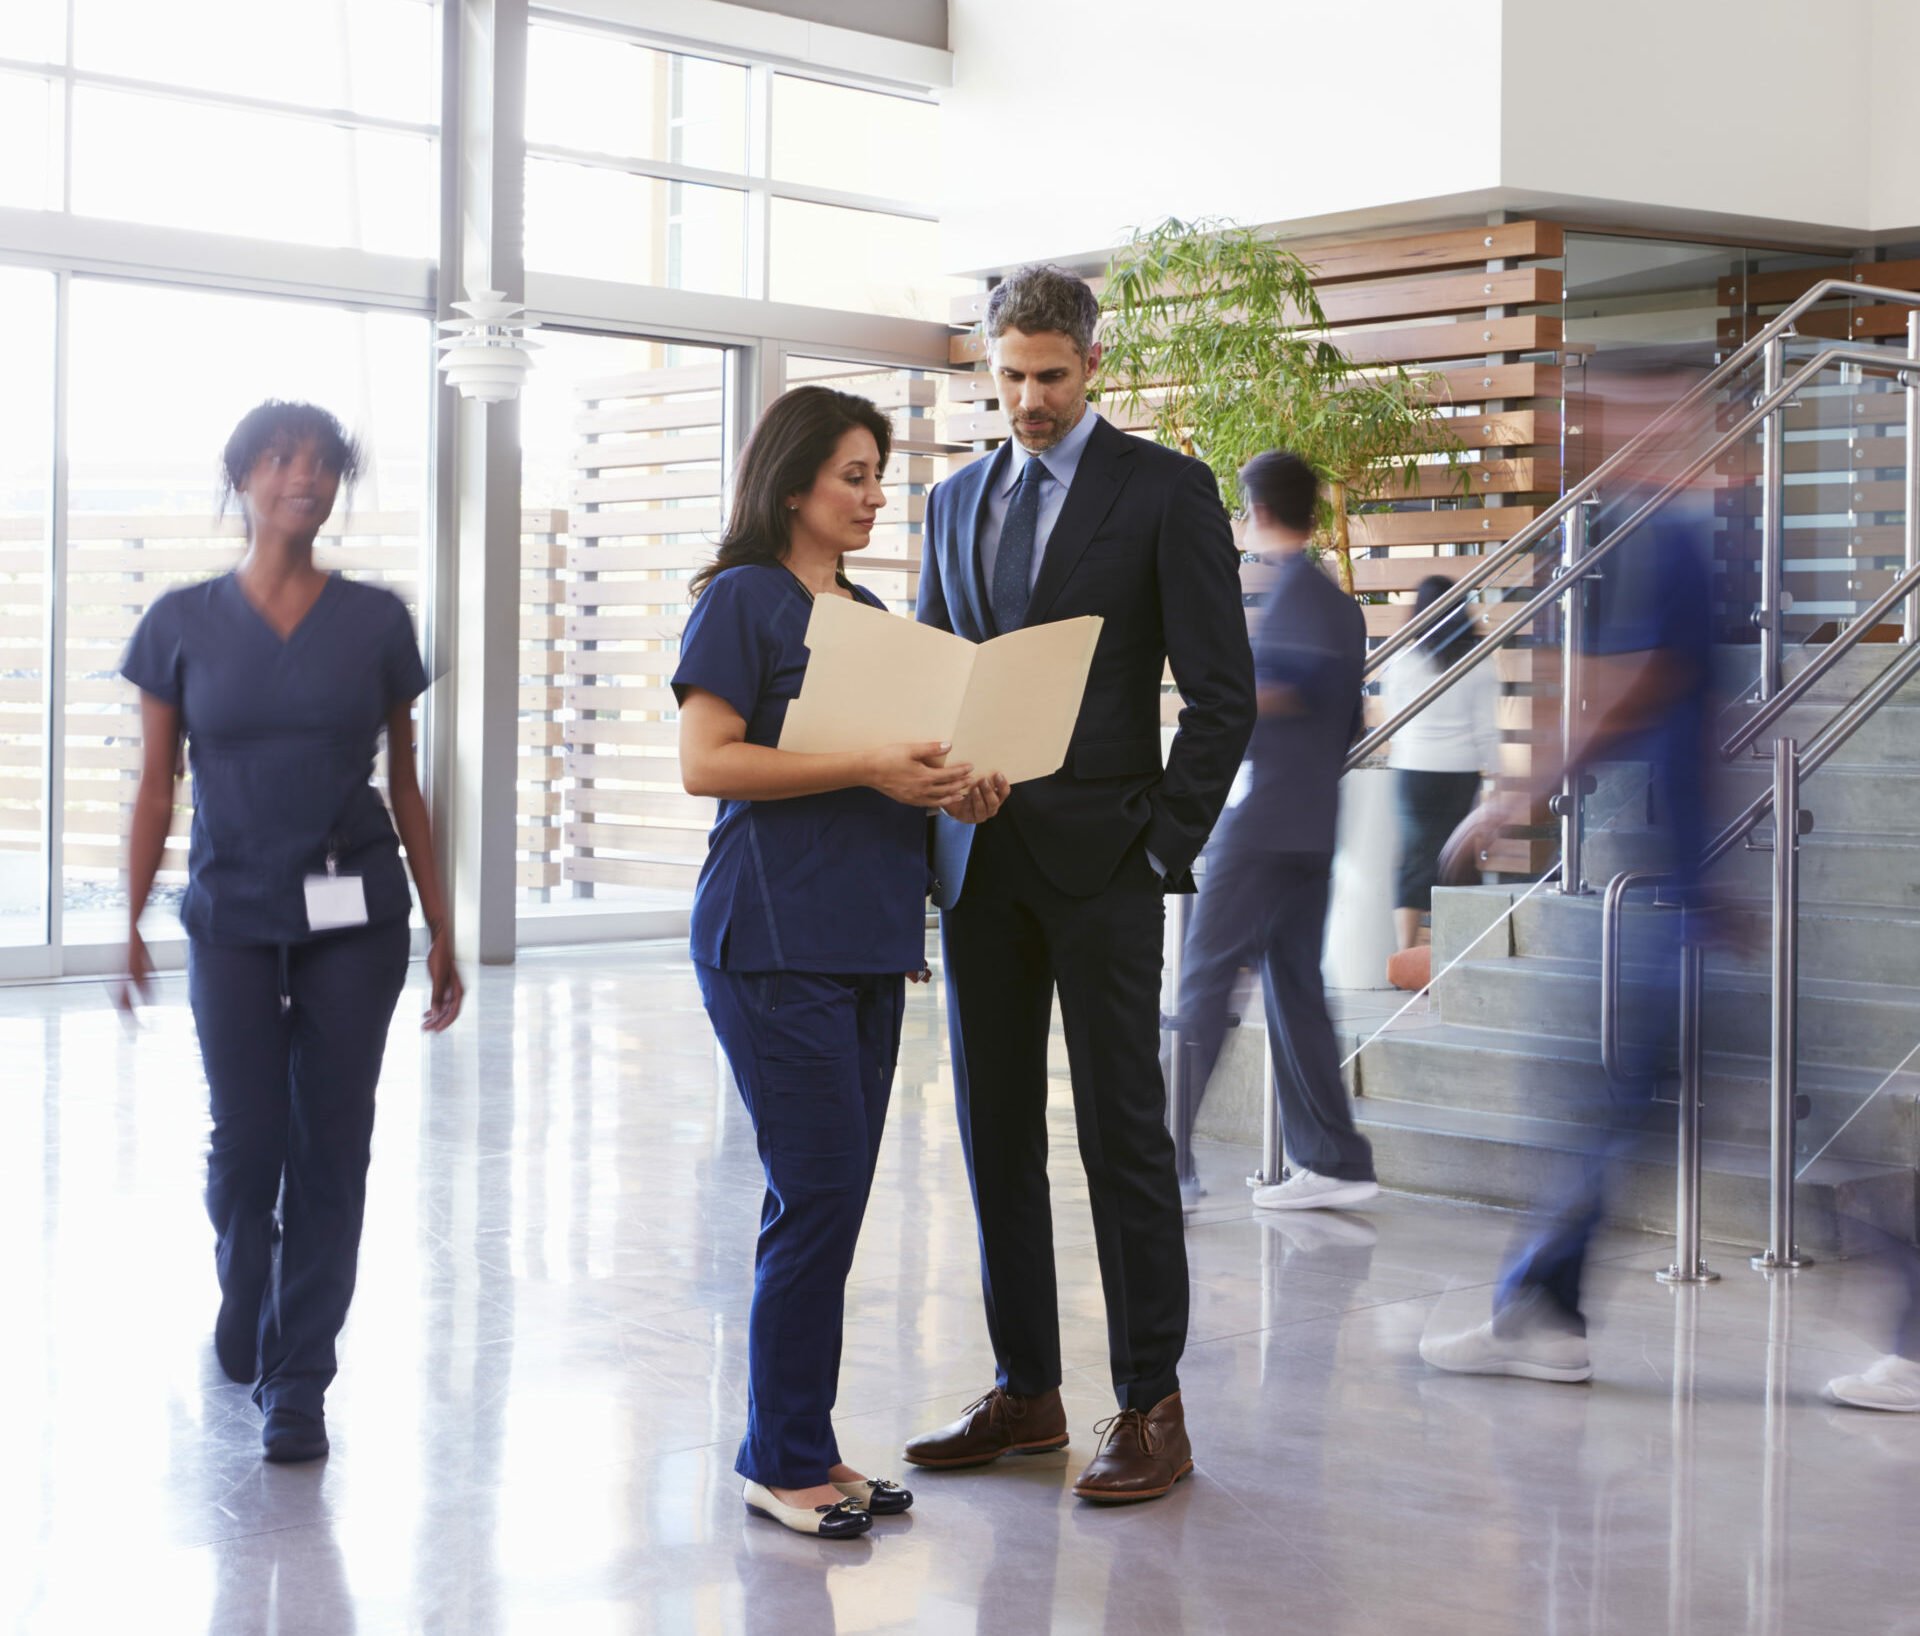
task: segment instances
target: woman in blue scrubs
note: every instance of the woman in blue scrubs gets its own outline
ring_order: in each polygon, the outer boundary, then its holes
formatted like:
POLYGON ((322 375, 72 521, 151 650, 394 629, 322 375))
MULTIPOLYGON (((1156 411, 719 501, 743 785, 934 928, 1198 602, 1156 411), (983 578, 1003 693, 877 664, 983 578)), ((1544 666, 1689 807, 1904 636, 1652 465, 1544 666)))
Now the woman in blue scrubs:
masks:
POLYGON ((721 803, 693 904, 692 953, 706 1006, 752 1120, 766 1177, 750 1322, 748 1427, 736 1460, 749 1510, 803 1533, 837 1539, 863 1534, 876 1516, 907 1510, 913 1497, 891 1481, 869 1479, 841 1462, 831 1423, 840 1356, 844 1289, 869 1192, 898 1055, 906 976, 924 976, 927 818, 937 808, 978 823, 996 812, 1007 787, 943 765, 945 744, 896 745, 870 754, 800 754, 776 749, 787 706, 798 694, 807 659, 804 637, 815 598, 834 595, 882 606, 842 575, 841 557, 867 547, 880 508, 891 426, 869 400, 819 387, 798 387, 772 404, 743 450, 729 522, 715 563, 699 573, 673 685, 680 704, 680 759, 686 790, 721 803))
POLYGON ((311 405, 267 402, 243 417, 224 450, 224 480, 243 508, 249 546, 234 572, 162 594, 137 626, 122 671, 142 692, 143 763, 129 841, 128 1006, 146 994, 151 967, 138 927, 170 828, 182 738, 192 761, 194 809, 182 919, 189 938, 189 994, 210 1092, 212 1119, 207 1190, 222 1298, 214 1340, 223 1371, 254 1388, 268 1461, 312 1460, 328 1453, 323 1405, 355 1280, 377 1083, 390 1020, 407 973, 410 900, 398 848, 403 841, 431 938, 428 1031, 444 1030, 457 1016, 463 996, 412 747, 411 706, 427 684, 407 609, 391 592, 317 569, 313 542, 360 457, 334 416, 311 405), (380 733, 387 734, 390 811, 370 783, 380 733))

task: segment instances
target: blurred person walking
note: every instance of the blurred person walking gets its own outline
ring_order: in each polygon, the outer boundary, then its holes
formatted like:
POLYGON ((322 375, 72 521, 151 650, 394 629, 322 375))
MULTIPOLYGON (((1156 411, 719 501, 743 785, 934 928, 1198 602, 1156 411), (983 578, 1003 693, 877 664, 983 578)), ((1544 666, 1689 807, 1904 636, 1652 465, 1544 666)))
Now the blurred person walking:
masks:
MULTIPOLYGON (((1664 856, 1665 892, 1683 912, 1651 914, 1635 931, 1635 962, 1651 1003, 1628 1007, 1623 1073, 1588 1123, 1595 1143, 1580 1159, 1579 1178, 1549 1220, 1528 1231, 1500 1275, 1490 1320, 1467 1333, 1423 1340, 1420 1354, 1431 1366, 1450 1371, 1577 1383, 1593 1373, 1580 1292, 1588 1248, 1602 1218, 1609 1166, 1642 1126, 1651 1103, 1659 1065, 1673 1044, 1682 940, 1702 935, 1705 906, 1699 878, 1706 837, 1709 760, 1717 758, 1709 737, 1713 622, 1710 494, 1698 490, 1677 496, 1613 549, 1599 574, 1585 581, 1587 643, 1579 661, 1583 711, 1564 766, 1544 757, 1527 789, 1482 804, 1456 832, 1441 859, 1443 879, 1477 873, 1477 859, 1503 827, 1525 822, 1531 805, 1559 788, 1564 776, 1613 761, 1645 765, 1649 775, 1647 813, 1664 856)), ((1658 492, 1678 454, 1650 445, 1635 460, 1635 480, 1609 496, 1594 524, 1594 541, 1602 541, 1658 492)), ((1691 383, 1664 373, 1634 382, 1619 410, 1654 413, 1691 383)))
MULTIPOLYGON (((1498 775, 1499 728, 1497 720, 1499 685, 1492 663, 1483 663, 1396 732, 1389 747, 1388 766, 1394 770, 1401 842, 1394 911, 1396 947, 1403 952, 1416 946, 1423 917, 1430 913, 1442 848, 1478 802, 1483 779, 1498 775)), ((1462 606, 1431 635, 1388 665, 1384 679, 1384 709, 1388 720, 1400 713, 1477 644, 1470 610, 1462 606)), ((1445 575, 1423 578, 1416 591, 1411 617, 1417 618, 1453 584, 1445 575)))
POLYGON ((143 756, 129 839, 129 923, 123 1008, 147 996, 151 965, 138 928, 171 826, 182 741, 189 752, 195 800, 182 919, 189 939, 188 988, 212 1104, 206 1206, 216 1234, 221 1303, 214 1336, 220 1366, 233 1381, 252 1384, 268 1461, 314 1460, 329 1452, 323 1406, 356 1278, 378 1080, 391 1018, 407 974, 411 905, 399 850, 403 843, 430 936, 428 1032, 446 1029, 463 1002, 428 811, 416 779, 411 708, 428 684, 406 608, 390 591, 320 570, 313 560, 315 538, 360 467, 360 452, 332 414, 308 404, 267 401, 241 419, 222 455, 226 495, 240 500, 248 547, 235 571, 162 594, 138 624, 122 672, 141 692, 143 756), (382 732, 388 744, 388 802, 369 784, 382 732))
MULTIPOLYGON (((1226 812, 1210 845, 1184 952, 1178 1013, 1184 1038, 1192 1042, 1192 1094, 1185 1112, 1189 1132, 1223 1046, 1228 1008, 1238 972, 1250 963, 1260 970, 1285 1147, 1294 1167, 1290 1178, 1253 1194, 1256 1208, 1278 1210, 1352 1207, 1379 1194, 1370 1145, 1355 1127, 1321 973, 1344 759, 1361 728, 1365 625, 1359 605, 1306 555, 1319 498, 1313 469, 1295 454, 1273 450, 1252 459, 1240 474, 1249 513, 1242 547, 1272 558, 1278 570, 1253 643, 1258 705, 1246 795, 1226 812)), ((1192 1169, 1181 1181, 1189 1202, 1199 1195, 1192 1169)))

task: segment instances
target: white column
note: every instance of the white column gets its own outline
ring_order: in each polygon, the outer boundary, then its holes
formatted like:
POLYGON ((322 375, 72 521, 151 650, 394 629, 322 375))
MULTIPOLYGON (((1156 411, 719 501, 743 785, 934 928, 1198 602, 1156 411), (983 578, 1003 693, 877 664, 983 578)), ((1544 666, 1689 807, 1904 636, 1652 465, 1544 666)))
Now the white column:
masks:
MULTIPOLYGON (((438 390, 437 584, 430 641, 435 678, 435 811, 452 900, 458 956, 467 963, 511 964, 515 951, 518 678, 521 472, 518 404, 472 402, 442 384, 438 390)), ((523 198, 527 0, 446 0, 444 18, 442 221, 438 316, 453 317, 449 303, 481 289, 497 289, 516 302, 524 299, 523 198)))

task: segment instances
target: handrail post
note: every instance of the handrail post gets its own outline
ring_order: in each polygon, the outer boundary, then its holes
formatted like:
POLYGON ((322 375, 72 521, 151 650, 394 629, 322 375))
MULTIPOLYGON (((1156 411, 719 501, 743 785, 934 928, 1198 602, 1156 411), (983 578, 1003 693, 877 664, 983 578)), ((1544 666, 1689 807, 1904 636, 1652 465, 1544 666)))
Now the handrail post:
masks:
MULTIPOLYGON (((1584 639, 1584 580, 1570 581, 1562 601, 1561 640, 1562 688, 1560 732, 1563 773, 1562 786, 1550 805, 1560 820, 1562 860, 1557 891, 1562 895, 1578 896, 1587 894, 1583 865, 1583 802, 1587 775, 1573 768, 1573 752, 1582 702, 1580 684, 1580 655, 1584 639)), ((1562 560, 1565 570, 1573 570, 1587 553, 1588 502, 1573 506, 1563 520, 1562 560)))
POLYGON ((1798 1268, 1808 1263, 1795 1244, 1794 1161, 1798 1102, 1797 1083, 1799 848, 1802 820, 1799 802, 1800 765, 1797 744, 1788 737, 1774 742, 1771 977, 1769 1239, 1765 1252, 1752 1258, 1752 1266, 1763 1271, 1798 1268))
MULTIPOLYGON (((1903 560, 1905 568, 1910 571, 1920 566, 1920 309, 1907 314, 1907 354, 1913 365, 1905 374, 1906 405, 1905 410, 1906 503, 1903 530, 1903 560)), ((1903 639, 1910 644, 1920 640, 1920 597, 1910 596, 1904 602, 1902 623, 1903 639)))
POLYGON ((1259 1168, 1247 1178, 1247 1185, 1255 1188, 1278 1184, 1283 1179, 1284 1165, 1283 1139, 1278 1112, 1277 1078, 1274 1060, 1271 1030, 1264 1034, 1265 1042, 1262 1067, 1263 1100, 1262 1155, 1259 1168))
MULTIPOLYGON (((1761 604, 1756 616, 1759 625, 1761 656, 1758 695, 1761 702, 1771 698, 1780 686, 1782 651, 1782 599, 1784 592, 1784 404, 1770 411, 1762 424, 1761 604)), ((1784 341, 1777 336, 1766 344, 1763 357, 1763 396, 1774 394, 1782 383, 1784 368, 1784 341)))
POLYGON ((1690 911, 1683 909, 1679 1008, 1679 1046, 1680 1088, 1676 1158, 1676 1251, 1674 1263, 1655 1275, 1661 1283, 1693 1284, 1715 1281, 1720 1276, 1707 1266, 1701 1251, 1702 1113, 1703 1047, 1701 1019, 1704 953, 1689 923, 1690 911))
POLYGON ((1176 893, 1168 895, 1169 907, 1165 962, 1169 1004, 1162 1017, 1162 1027, 1168 1037, 1169 1055, 1166 1079, 1166 1118, 1174 1144, 1177 1174, 1183 1180, 1192 1174, 1190 1101, 1196 1093, 1191 1080, 1191 1043, 1181 1015, 1186 937, 1195 894, 1176 893))

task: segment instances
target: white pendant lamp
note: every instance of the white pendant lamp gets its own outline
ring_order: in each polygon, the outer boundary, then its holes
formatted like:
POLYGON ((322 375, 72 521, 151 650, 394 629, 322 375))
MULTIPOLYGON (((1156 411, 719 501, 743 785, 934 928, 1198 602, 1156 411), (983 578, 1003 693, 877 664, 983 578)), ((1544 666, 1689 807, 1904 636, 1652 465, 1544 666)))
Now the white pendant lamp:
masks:
POLYGON ((486 289, 450 306, 467 317, 440 321, 438 327, 451 332, 436 343, 443 353, 438 366, 463 397, 489 403, 509 401, 517 396, 539 343, 527 339, 527 332, 540 326, 524 319, 525 306, 507 300, 503 292, 486 289))

